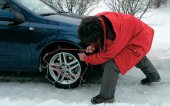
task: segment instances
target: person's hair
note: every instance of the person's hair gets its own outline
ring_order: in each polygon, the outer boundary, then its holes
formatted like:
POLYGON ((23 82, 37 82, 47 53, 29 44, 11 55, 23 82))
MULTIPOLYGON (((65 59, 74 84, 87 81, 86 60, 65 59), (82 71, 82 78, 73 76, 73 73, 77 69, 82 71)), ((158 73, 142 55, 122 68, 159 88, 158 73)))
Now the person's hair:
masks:
POLYGON ((95 16, 91 16, 87 17, 82 20, 80 26, 79 24, 78 33, 79 37, 82 43, 87 46, 91 44, 89 43, 97 42, 97 40, 100 40, 100 47, 103 48, 104 41, 104 37, 103 35, 104 33, 101 21, 95 16))

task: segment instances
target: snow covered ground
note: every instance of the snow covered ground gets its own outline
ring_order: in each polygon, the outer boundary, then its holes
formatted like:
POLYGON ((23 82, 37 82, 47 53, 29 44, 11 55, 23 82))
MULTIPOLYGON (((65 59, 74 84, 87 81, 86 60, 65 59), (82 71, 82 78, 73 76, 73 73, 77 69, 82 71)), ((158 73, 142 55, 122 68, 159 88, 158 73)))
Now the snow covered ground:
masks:
MULTIPOLYGON (((148 56, 151 60, 158 70, 163 80, 159 83, 156 83, 150 86, 144 86, 140 84, 140 80, 145 77, 144 76, 141 71, 136 68, 134 68, 128 73, 124 76, 120 76, 118 83, 116 92, 115 97, 115 102, 111 104, 100 104, 96 106, 170 106, 170 33, 169 35, 170 29, 170 8, 162 8, 158 10, 157 9, 153 10, 147 14, 147 18, 142 19, 147 23, 152 26, 155 30, 155 35, 152 48, 148 56)), ((0 106, 93 106, 90 102, 91 98, 99 93, 100 87, 100 79, 94 79, 86 84, 82 85, 77 88, 69 90, 58 89, 54 87, 50 84, 43 80, 39 81, 37 77, 37 80, 35 75, 34 77, 35 80, 28 81, 30 80, 24 82, 20 81, 5 81, 0 78, 0 106)), ((100 6, 97 10, 95 10, 93 14, 102 11, 106 8, 100 6)))

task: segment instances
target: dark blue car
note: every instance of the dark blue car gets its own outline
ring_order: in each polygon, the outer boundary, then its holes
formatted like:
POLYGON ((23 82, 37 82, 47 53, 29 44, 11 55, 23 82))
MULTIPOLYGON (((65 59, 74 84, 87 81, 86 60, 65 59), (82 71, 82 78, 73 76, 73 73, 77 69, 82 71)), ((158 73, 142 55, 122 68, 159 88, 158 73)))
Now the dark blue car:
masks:
POLYGON ((86 67, 85 63, 81 62, 76 54, 83 48, 78 37, 77 32, 78 26, 81 20, 81 16, 70 14, 64 14, 59 13, 52 7, 47 3, 46 3, 41 0, 0 0, 0 71, 9 71, 32 72, 43 72, 45 77, 53 84, 57 87, 66 88, 70 88, 77 87, 83 77, 86 73, 86 67))

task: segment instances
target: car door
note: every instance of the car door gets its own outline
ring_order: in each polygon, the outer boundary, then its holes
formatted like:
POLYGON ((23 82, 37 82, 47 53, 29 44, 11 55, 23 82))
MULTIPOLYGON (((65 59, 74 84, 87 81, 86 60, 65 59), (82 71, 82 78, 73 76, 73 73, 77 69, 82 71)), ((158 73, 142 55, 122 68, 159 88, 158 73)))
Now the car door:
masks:
POLYGON ((31 59, 30 44, 28 41, 28 23, 25 19, 24 15, 20 9, 16 6, 9 4, 2 0, 0 0, 1 4, 0 9, 9 11, 16 16, 16 20, 12 20, 8 19, 8 20, 1 18, 0 19, 0 68, 4 68, 13 69, 11 70, 18 68, 18 69, 23 68, 30 68, 31 64, 31 59))

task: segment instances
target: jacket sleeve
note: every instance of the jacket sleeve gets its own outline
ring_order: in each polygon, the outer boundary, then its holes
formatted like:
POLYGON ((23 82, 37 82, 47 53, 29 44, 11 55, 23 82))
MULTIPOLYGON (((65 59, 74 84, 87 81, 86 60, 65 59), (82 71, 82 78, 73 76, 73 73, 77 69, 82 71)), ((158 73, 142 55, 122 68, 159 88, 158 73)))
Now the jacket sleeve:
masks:
POLYGON ((114 58, 115 54, 111 51, 106 51, 108 52, 99 52, 95 54, 92 54, 88 56, 84 57, 85 62, 93 65, 96 65, 104 63, 109 60, 114 58))

